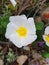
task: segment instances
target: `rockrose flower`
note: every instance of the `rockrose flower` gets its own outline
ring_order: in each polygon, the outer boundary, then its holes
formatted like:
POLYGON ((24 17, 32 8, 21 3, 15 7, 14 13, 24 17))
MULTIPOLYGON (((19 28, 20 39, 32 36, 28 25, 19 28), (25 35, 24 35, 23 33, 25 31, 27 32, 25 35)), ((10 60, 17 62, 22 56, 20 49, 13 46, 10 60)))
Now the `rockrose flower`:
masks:
POLYGON ((47 46, 49 46, 49 26, 47 26, 45 30, 45 35, 44 33, 43 38, 45 41, 47 46))
POLYGON ((8 23, 5 35, 6 38, 8 39, 18 47, 21 48, 23 46, 25 46, 33 42, 37 39, 36 31, 35 22, 34 24, 34 19, 31 17, 27 19, 28 18, 24 15, 19 15, 15 16, 12 16, 9 18, 10 22, 8 23))

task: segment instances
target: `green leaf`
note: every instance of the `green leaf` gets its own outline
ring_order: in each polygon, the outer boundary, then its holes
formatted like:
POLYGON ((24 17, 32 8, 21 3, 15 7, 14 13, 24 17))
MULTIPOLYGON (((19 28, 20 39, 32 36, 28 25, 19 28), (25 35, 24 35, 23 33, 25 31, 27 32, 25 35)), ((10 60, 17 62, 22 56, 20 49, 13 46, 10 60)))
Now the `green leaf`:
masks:
POLYGON ((15 61, 14 60, 16 56, 13 52, 8 52, 7 59, 8 63, 9 62, 15 61))
POLYGON ((6 17, 0 16, 0 41, 3 41, 5 38, 5 33, 7 25, 9 21, 9 16, 4 16, 6 17))
POLYGON ((37 30, 42 30, 44 25, 44 23, 42 22, 36 22, 36 25, 35 23, 36 27, 37 30))
POLYGON ((48 52, 44 52, 43 54, 42 52, 42 56, 46 58, 49 58, 49 53, 48 52))
POLYGON ((7 17, 2 17, 1 25, 3 28, 7 28, 6 27, 9 21, 9 16, 5 16, 7 17))
POLYGON ((47 52, 48 51, 49 53, 49 48, 46 44, 46 42, 45 42, 44 46, 44 50, 45 48, 47 52))
POLYGON ((42 22, 37 22, 35 23, 36 27, 36 33, 38 37, 37 38, 38 41, 42 41, 42 37, 43 33, 44 29, 43 31, 44 23, 42 22))

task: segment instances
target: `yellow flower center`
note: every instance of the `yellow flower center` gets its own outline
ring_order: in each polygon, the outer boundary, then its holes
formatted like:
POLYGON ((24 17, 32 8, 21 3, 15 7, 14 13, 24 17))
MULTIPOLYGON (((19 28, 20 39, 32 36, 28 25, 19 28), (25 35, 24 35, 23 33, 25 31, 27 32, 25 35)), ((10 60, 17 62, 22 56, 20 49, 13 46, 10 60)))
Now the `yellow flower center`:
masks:
POLYGON ((26 37, 27 33, 28 30, 24 27, 19 27, 16 31, 20 37, 26 37))
POLYGON ((47 36, 45 38, 48 43, 49 43, 49 35, 45 35, 47 36))

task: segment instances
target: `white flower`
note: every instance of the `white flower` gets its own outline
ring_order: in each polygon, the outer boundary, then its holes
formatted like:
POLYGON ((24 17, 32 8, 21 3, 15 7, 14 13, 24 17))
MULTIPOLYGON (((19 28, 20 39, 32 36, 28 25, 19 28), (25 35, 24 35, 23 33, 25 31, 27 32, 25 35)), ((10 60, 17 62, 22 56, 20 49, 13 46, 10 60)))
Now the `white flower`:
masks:
POLYGON ((17 2, 14 0, 10 0, 14 7, 16 6, 17 2))
POLYGON ((43 38, 45 41, 47 46, 49 46, 49 26, 47 26, 45 30, 45 35, 44 33, 43 38))
POLYGON ((16 15, 18 16, 11 16, 9 19, 10 21, 8 25, 7 26, 5 37, 14 43, 17 47, 21 48, 22 46, 26 46, 31 43, 35 41, 37 38, 36 31, 35 22, 34 24, 34 19, 32 17, 27 19, 28 18, 24 15, 20 15, 22 16, 16 15))

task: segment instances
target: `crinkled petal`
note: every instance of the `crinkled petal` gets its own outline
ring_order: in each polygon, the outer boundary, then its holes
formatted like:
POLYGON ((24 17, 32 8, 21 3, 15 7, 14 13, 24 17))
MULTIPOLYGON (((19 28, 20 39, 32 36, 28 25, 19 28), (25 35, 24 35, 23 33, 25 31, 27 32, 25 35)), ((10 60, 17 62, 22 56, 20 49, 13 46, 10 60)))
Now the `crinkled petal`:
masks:
POLYGON ((27 17, 25 15, 21 15, 22 18, 27 20, 27 17))
POLYGON ((10 21, 19 26, 22 26, 24 22, 27 22, 27 19, 25 15, 20 15, 22 16, 16 15, 18 16, 11 16, 9 19, 10 21))
POLYGON ((32 43, 33 42, 37 39, 37 35, 30 35, 25 38, 24 45, 22 46, 25 46, 32 43))
POLYGON ((47 35, 43 35, 43 38, 46 42, 45 36, 47 35))
POLYGON ((36 34, 36 29, 34 21, 35 20, 31 17, 32 18, 28 18, 28 21, 32 28, 32 33, 35 34, 36 34))
POLYGON ((49 26, 47 26, 45 30, 45 34, 49 34, 49 26))
POLYGON ((9 38, 11 42, 19 48, 21 48, 23 45, 22 41, 21 43, 21 38, 17 36, 19 35, 15 34, 12 34, 9 38))
POLYGON ((49 48, 49 43, 47 42, 46 43, 46 44, 49 48))
POLYGON ((43 38, 46 43, 47 46, 49 46, 49 44, 46 40, 46 38, 45 40, 46 35, 43 35, 43 38))
POLYGON ((36 34, 36 29, 35 24, 33 20, 33 18, 29 18, 28 20, 23 22, 23 26, 27 28, 29 32, 29 34, 36 34))
POLYGON ((11 22, 7 25, 7 27, 5 35, 6 38, 9 38, 10 35, 14 33, 16 33, 17 26, 11 22))

